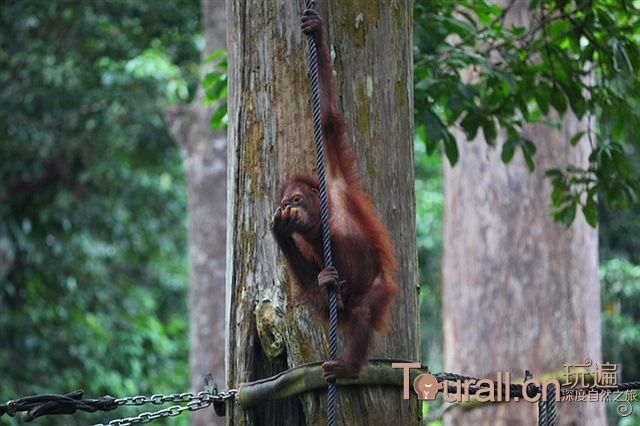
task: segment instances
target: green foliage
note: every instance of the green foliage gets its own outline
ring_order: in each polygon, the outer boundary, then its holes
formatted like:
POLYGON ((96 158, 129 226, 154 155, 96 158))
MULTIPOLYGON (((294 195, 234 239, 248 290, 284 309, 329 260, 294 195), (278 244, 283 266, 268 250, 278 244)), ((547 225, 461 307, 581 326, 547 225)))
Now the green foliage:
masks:
POLYGON ((442 247, 442 213, 443 205, 442 182, 442 168, 441 157, 426 155, 424 141, 419 133, 414 145, 416 166, 416 207, 417 241, 419 271, 421 318, 421 356, 425 363, 434 371, 442 369, 442 347, 443 341, 441 322, 441 301, 440 270, 442 247))
POLYGON ((600 254, 600 259, 609 259, 620 257, 627 259, 631 262, 640 265, 640 208, 636 207, 624 212, 610 210, 600 205, 600 217, 601 217, 599 230, 600 254))
MULTIPOLYGON (((87 397, 182 391, 188 389, 186 289, 187 285, 184 175, 179 150, 167 133, 163 119, 163 106, 191 98, 197 82, 198 1, 138 1, 117 0, 106 2, 21 1, 4 4, 0 13, 0 227, 0 401, 23 395, 84 389, 87 397)), ((48 424, 82 424, 134 413, 120 410, 107 414, 77 415, 44 422, 48 424)), ((187 417, 171 424, 186 424, 187 417)))
MULTIPOLYGON (((490 146, 501 142, 501 158, 506 163, 521 154, 531 171, 535 166, 535 145, 547 141, 527 140, 521 130, 525 123, 536 123, 559 128, 563 115, 570 109, 579 117, 596 116, 595 127, 566 137, 568 145, 588 142, 592 150, 586 170, 571 165, 563 170, 546 170, 553 188, 551 196, 554 218, 568 227, 579 213, 594 227, 600 219, 600 239, 604 360, 621 365, 622 381, 640 378, 640 320, 639 301, 640 228, 638 198, 640 194, 640 166, 637 135, 640 131, 640 81, 638 77, 640 34, 640 12, 638 3, 603 0, 584 2, 530 2, 539 17, 530 28, 507 27, 504 22, 505 9, 484 1, 449 2, 436 0, 420 0, 414 3, 415 57, 416 187, 422 345, 422 360, 436 371, 442 367, 442 345, 440 309, 440 259, 442 255, 442 201, 439 156, 429 156, 442 150, 453 166, 459 158, 457 142, 449 130, 456 126, 471 140, 481 134, 490 146), (597 204, 596 196, 605 202, 597 204)), ((639 423, 640 406, 636 402, 633 415, 623 419, 615 413, 616 404, 608 404, 609 423, 624 426, 639 423)), ((429 407, 433 414, 438 402, 429 407)))
POLYGON ((210 127, 213 129, 225 129, 227 122, 227 96, 228 92, 227 77, 227 62, 225 50, 219 50, 206 57, 204 62, 215 62, 214 70, 208 73, 203 80, 202 84, 205 92, 205 104, 215 104, 215 109, 211 116, 210 127))
POLYGON ((525 123, 539 123, 558 127, 563 115, 570 109, 580 118, 597 115, 597 126, 585 135, 579 132, 568 139, 572 145, 585 138, 593 149, 586 170, 571 166, 566 169, 548 171, 555 191, 552 197, 553 218, 566 225, 572 222, 579 206, 590 225, 597 224, 597 195, 609 206, 626 208, 637 203, 640 192, 640 176, 637 135, 640 131, 640 81, 637 77, 640 64, 640 9, 637 3, 622 0, 532 1, 529 6, 536 18, 526 27, 505 23, 505 17, 512 8, 523 7, 513 0, 504 8, 485 1, 448 2, 439 0, 422 0, 415 3, 415 121, 425 128, 427 151, 433 154, 441 145, 452 166, 458 160, 458 148, 450 129, 457 125, 471 141, 481 132, 489 145, 494 145, 499 138, 503 141, 501 157, 506 164, 520 151, 530 170, 534 169, 535 144, 524 137, 521 130, 525 123), (505 130, 504 138, 498 134, 497 127, 505 130))
POLYGON ((603 346, 611 357, 606 359, 614 359, 622 365, 623 378, 632 379, 640 377, 640 366, 637 361, 640 357, 640 312, 638 312, 638 302, 640 298, 640 265, 635 265, 624 259, 612 259, 602 263, 600 272, 602 287, 603 321, 603 327, 605 331, 605 340, 603 346))
MULTIPOLYGON (((640 365, 638 361, 640 357, 640 312, 637 307, 640 299, 640 266, 623 259, 611 259, 601 264, 600 273, 602 299, 603 359, 617 364, 623 381, 637 380, 640 376, 640 365)), ((634 403, 634 411, 630 417, 621 418, 615 414, 616 403, 607 405, 611 420, 616 421, 621 425, 631 425, 640 423, 640 403, 634 403)))

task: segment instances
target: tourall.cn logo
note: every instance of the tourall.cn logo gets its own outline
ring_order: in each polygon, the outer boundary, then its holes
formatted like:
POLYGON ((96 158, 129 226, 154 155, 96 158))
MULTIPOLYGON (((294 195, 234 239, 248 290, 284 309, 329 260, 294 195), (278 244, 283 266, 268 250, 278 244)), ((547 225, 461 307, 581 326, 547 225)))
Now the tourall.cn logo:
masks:
MULTIPOLYGON (((617 412, 621 417, 629 416, 633 410, 633 403, 640 401, 636 388, 636 382, 617 384, 617 365, 610 363, 595 364, 588 356, 582 364, 564 364, 564 380, 562 385, 558 379, 551 378, 541 381, 528 376, 522 383, 514 383, 522 392, 512 392, 511 372, 496 372, 496 379, 465 377, 452 380, 445 379, 440 382, 430 372, 417 375, 413 381, 413 387, 419 400, 435 400, 438 393, 442 390, 442 399, 446 402, 453 403, 474 401, 481 403, 520 401, 535 403, 550 401, 601 402, 618 402, 617 412), (532 386, 535 392, 523 391, 532 386)), ((402 369, 403 383, 403 399, 410 400, 410 369, 424 369, 420 363, 393 362, 391 368, 402 369)))

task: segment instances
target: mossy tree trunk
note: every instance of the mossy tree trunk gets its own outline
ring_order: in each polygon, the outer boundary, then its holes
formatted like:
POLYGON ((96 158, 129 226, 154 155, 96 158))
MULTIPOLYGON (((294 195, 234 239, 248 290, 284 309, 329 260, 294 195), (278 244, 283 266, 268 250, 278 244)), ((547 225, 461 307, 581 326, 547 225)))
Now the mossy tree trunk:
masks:
MULTIPOLYGON (((327 358, 327 330, 308 308, 295 301, 293 285, 282 265, 280 256, 268 229, 268 221, 274 209, 275 194, 283 178, 297 172, 315 172, 315 160, 307 60, 307 43, 299 28, 303 2, 250 0, 245 2, 230 1, 228 5, 229 93, 229 182, 227 298, 229 336, 227 348, 227 382, 232 386, 270 376, 296 365, 327 358)), ((359 156, 358 162, 367 187, 371 192, 378 212, 391 231, 400 268, 396 279, 402 290, 393 309, 390 331, 379 337, 372 356, 418 360, 418 351, 414 182, 412 144, 412 108, 411 3, 407 1, 347 2, 331 1, 318 3, 319 12, 327 24, 335 58, 339 101, 351 126, 349 136, 359 156)), ((349 390, 339 389, 339 424, 384 424, 390 419, 402 419, 404 424, 416 424, 417 406, 402 400, 400 388, 362 388, 349 390)), ((266 404, 246 411, 234 407, 227 417, 230 424, 323 424, 326 420, 326 392, 321 392, 266 404)))

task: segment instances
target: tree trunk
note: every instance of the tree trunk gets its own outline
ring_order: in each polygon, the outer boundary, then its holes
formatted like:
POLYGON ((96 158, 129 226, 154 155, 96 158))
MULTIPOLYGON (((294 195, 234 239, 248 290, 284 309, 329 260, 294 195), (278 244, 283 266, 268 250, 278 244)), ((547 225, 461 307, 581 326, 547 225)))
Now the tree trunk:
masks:
MULTIPOLYGON (((315 163, 306 39, 300 31, 300 3, 287 1, 265 2, 229 2, 229 196, 227 300, 229 333, 227 357, 228 386, 237 388, 241 383, 267 377, 299 364, 327 359, 327 330, 308 308, 293 299, 293 284, 282 266, 279 254, 268 229, 277 190, 284 177, 297 172, 314 172, 315 163)), ((349 135, 359 156, 358 162, 379 214, 390 229, 401 269, 396 277, 402 290, 393 308, 390 331, 378 337, 373 356, 417 360, 418 356, 414 181, 412 142, 412 105, 411 2, 341 2, 333 0, 318 4, 320 14, 325 18, 334 50, 339 100, 351 127, 349 135)), ((401 389, 366 388, 347 390, 339 388, 338 424, 381 424, 390 419, 401 419, 406 424, 416 424, 418 405, 401 400, 401 389)), ((269 403, 244 411, 236 407, 227 414, 230 424, 321 424, 326 422, 326 391, 269 403)))
MULTIPOLYGON (((192 392, 203 391, 203 379, 208 372, 212 373, 215 380, 221 387, 224 383, 224 292, 226 243, 226 135, 224 131, 212 131, 209 126, 212 109, 203 104, 203 89, 199 87, 194 101, 188 105, 182 105, 169 109, 165 115, 173 137, 183 150, 185 166, 187 173, 189 262, 190 380, 192 392)), ((202 17, 205 47, 202 53, 203 58, 226 45, 225 0, 202 0, 202 17)), ((211 410, 203 410, 192 414, 192 426, 204 426, 223 424, 224 420, 215 416, 211 410)), ((202 65, 201 78, 206 74, 207 66, 202 65)))
MULTIPOLYGON (((444 212, 443 299, 446 371, 496 379, 496 372, 511 372, 513 379, 521 379, 528 368, 534 376, 562 369, 563 364, 581 364, 587 356, 597 363, 601 361, 598 268, 598 246, 597 231, 587 225, 581 214, 569 230, 565 230, 550 218, 550 185, 544 170, 569 165, 586 166, 590 148, 586 137, 573 148, 569 143, 570 137, 580 130, 589 131, 588 122, 567 113, 561 131, 540 125, 527 125, 523 134, 537 144, 535 173, 529 172, 519 151, 508 166, 500 160, 501 144, 492 149, 479 135, 473 143, 465 143, 463 134, 456 132, 460 150, 460 161, 454 168, 444 166, 445 207, 444 212)), ((466 413, 456 408, 444 417, 448 424, 537 424, 536 404, 511 402, 507 404, 485 405, 466 413)), ((559 403, 559 424, 605 424, 603 404, 572 403, 559 403)), ((513 9, 511 18, 526 26, 530 17, 526 2, 519 2, 513 9)))

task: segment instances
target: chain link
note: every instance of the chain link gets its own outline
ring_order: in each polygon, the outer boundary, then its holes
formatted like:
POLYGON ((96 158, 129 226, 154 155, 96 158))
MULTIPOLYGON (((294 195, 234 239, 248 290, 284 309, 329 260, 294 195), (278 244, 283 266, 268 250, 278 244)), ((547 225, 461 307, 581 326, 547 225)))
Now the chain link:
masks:
POLYGON ((191 393, 183 393, 179 394, 172 394, 168 395, 156 394, 150 397, 141 395, 116 399, 115 403, 119 406, 138 406, 150 404, 160 405, 169 402, 190 402, 195 396, 191 393))
POLYGON ((150 397, 141 395, 130 397, 120 398, 115 401, 116 405, 121 406, 140 406, 148 404, 159 405, 169 402, 188 403, 184 406, 178 405, 172 406, 165 409, 154 412, 143 412, 136 416, 132 417, 117 419, 113 420, 106 424, 97 424, 93 426, 124 426, 138 424, 148 423, 154 420, 165 417, 174 417, 179 415, 186 411, 194 412, 208 407, 217 402, 222 402, 237 397, 237 389, 232 389, 227 391, 222 391, 215 394, 206 391, 200 392, 195 396, 191 393, 172 394, 168 395, 156 394, 150 397))

